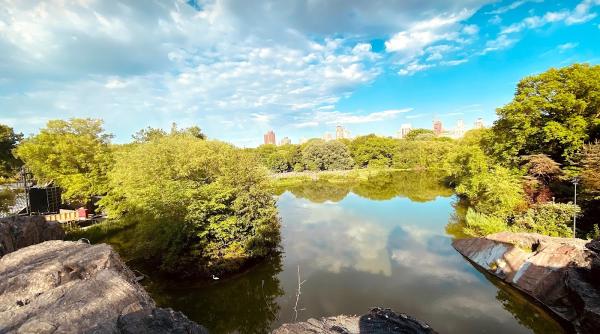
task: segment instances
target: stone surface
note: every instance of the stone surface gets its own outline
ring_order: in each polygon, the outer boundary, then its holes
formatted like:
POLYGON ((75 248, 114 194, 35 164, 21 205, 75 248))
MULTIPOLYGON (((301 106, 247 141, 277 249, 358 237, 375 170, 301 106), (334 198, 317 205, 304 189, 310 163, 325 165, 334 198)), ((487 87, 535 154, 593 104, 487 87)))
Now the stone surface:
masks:
POLYGON ((65 234, 59 223, 55 222, 48 222, 41 216, 15 216, 0 219, 0 257, 19 249, 45 241, 52 240, 60 240, 64 238, 65 234))
POLYGON ((365 334, 386 333, 398 333, 415 334, 436 333, 433 329, 426 324, 404 314, 398 314, 388 309, 374 308, 367 314, 360 316, 347 316, 343 315, 332 317, 322 318, 318 320, 312 318, 304 322, 289 324, 285 324, 272 332, 274 334, 324 333, 326 334, 355 333, 365 334))
POLYGON ((592 280, 593 263, 598 262, 598 254, 585 246, 589 241, 578 239, 549 237, 536 234, 503 232, 480 238, 455 240, 452 245, 464 256, 479 266, 541 302, 556 314, 566 320, 572 322, 578 331, 586 333, 599 323, 600 307, 600 299, 597 299, 599 288, 592 280))
MULTIPOLYGON (((91 245, 80 242, 58 241, 47 241, 42 243, 24 248, 0 258, 0 333, 119 333, 117 323, 119 318, 132 313, 141 312, 152 313, 155 307, 154 302, 146 292, 136 281, 135 276, 125 265, 111 247, 105 244, 91 245)), ((189 325, 190 321, 181 314, 171 320, 174 327, 189 325)), ((121 321, 122 327, 126 323, 126 319, 121 321)))
POLYGON ((150 311, 146 310, 134 312, 121 316, 118 320, 118 329, 121 334, 135 334, 139 333, 156 334, 168 333, 171 334, 208 334, 208 331, 203 327, 187 319, 183 313, 174 311, 170 309, 155 308, 150 311))

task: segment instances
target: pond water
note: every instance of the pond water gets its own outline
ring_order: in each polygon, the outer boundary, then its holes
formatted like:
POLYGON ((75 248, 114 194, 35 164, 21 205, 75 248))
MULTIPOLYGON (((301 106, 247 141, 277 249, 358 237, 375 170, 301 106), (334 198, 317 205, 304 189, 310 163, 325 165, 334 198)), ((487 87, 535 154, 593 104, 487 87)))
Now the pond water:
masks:
POLYGON ((364 314, 372 307, 382 306, 410 314, 429 324, 440 333, 560 333, 564 330, 551 316, 518 292, 475 268, 452 248, 451 243, 460 229, 454 221, 456 199, 436 175, 424 173, 398 172, 379 174, 366 180, 344 183, 314 181, 280 191, 277 202, 282 220, 282 254, 271 258, 233 278, 206 283, 176 283, 153 278, 145 282, 147 289, 160 306, 172 307, 205 326, 213 333, 265 333, 285 322, 342 314, 364 314), (303 282, 295 313, 298 287, 298 272, 303 282))

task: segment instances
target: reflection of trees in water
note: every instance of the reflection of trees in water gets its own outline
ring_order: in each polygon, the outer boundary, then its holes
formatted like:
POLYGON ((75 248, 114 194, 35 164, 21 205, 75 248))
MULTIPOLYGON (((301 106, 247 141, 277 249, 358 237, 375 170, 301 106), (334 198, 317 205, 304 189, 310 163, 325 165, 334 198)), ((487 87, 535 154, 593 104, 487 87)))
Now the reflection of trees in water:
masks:
POLYGON ((233 332, 246 333, 268 333, 280 309, 276 299, 284 294, 277 276, 282 270, 282 259, 280 254, 266 259, 250 270, 232 279, 223 280, 216 282, 214 288, 210 285, 204 284, 197 287, 190 287, 190 284, 176 283, 174 288, 173 281, 166 280, 162 281, 156 280, 147 287, 151 295, 160 306, 171 307, 182 312, 191 319, 208 328, 211 333, 229 333, 233 332))
POLYGON ((447 197, 452 195, 452 190, 444 185, 443 175, 431 172, 411 172, 399 171, 391 172, 381 171, 369 176, 365 179, 354 179, 346 181, 331 181, 320 179, 316 181, 306 181, 300 185, 288 187, 288 190, 292 192, 297 198, 305 198, 313 202, 320 203, 327 201, 339 202, 346 197, 350 191, 362 197, 373 200, 388 200, 398 196, 405 197, 417 202, 425 202, 434 200, 436 197, 441 196, 447 197))
POLYGON ((357 183, 351 190, 359 196, 374 200, 388 200, 395 197, 405 197, 416 202, 426 202, 434 200, 436 197, 441 196, 447 197, 452 195, 452 190, 444 184, 443 175, 435 172, 382 172, 357 183))
POLYGON ((335 183, 324 180, 317 180, 315 181, 308 181, 300 185, 289 188, 289 189, 297 198, 305 198, 316 203, 322 203, 326 201, 338 202, 346 197, 350 190, 350 183, 335 183))
POLYGON ((445 228, 446 233, 450 235, 455 239, 466 238, 471 237, 463 231, 466 225, 465 220, 466 213, 468 208, 468 204, 463 201, 459 199, 453 203, 454 211, 450 217, 448 223, 445 228))
POLYGON ((483 273, 486 278, 497 288, 496 298, 501 304, 503 308, 513 315, 514 318, 522 325, 530 329, 537 334, 563 333, 566 332, 559 322, 552 317, 549 312, 544 309, 515 288, 503 282, 480 268, 476 266, 477 270, 483 273))

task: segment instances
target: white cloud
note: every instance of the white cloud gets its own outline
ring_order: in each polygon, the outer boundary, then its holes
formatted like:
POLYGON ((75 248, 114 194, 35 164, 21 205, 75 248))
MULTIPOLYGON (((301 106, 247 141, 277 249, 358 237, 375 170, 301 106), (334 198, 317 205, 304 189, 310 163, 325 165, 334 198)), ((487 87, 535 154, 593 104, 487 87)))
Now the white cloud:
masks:
POLYGON ((507 34, 516 33, 526 29, 533 29, 541 27, 547 24, 558 22, 563 22, 568 25, 579 24, 586 22, 596 17, 596 14, 590 12, 591 8, 600 4, 600 0, 583 0, 572 10, 565 10, 548 12, 541 16, 531 16, 527 17, 520 22, 514 23, 502 29, 501 34, 507 34))
POLYGON ((408 76, 412 75, 417 72, 425 70, 433 67, 437 65, 433 64, 423 64, 416 61, 409 64, 403 68, 398 71, 398 74, 404 76, 408 76))
POLYGON ((488 20, 488 22, 494 25, 497 25, 501 23, 502 22, 502 18, 498 15, 496 15, 494 16, 488 20))
POLYGON ((426 47, 440 41, 454 41, 459 38, 459 34, 462 28, 464 33, 471 35, 477 32, 477 27, 472 25, 463 27, 458 23, 472 16, 473 11, 464 9, 462 11, 448 15, 441 15, 425 20, 417 22, 409 29, 398 32, 385 42, 386 51, 396 53, 401 56, 401 62, 406 63, 414 60, 414 58, 423 54, 426 47))
POLYGON ((487 41, 485 45, 485 48, 479 53, 482 55, 486 54, 490 52, 499 50, 507 48, 511 46, 517 41, 516 39, 512 39, 508 37, 504 34, 500 34, 496 39, 487 41))
POLYGON ((305 122, 295 123, 293 126, 297 128, 302 128, 315 127, 319 126, 319 122, 315 121, 309 121, 305 122))
POLYGON ((529 2, 538 3, 543 2, 543 0, 517 0, 505 6, 500 7, 494 10, 486 12, 486 14, 496 15, 501 14, 503 14, 509 11, 516 9, 529 2))
POLYGON ((467 25, 463 28, 463 32, 469 35, 473 35, 478 33, 479 32, 479 28, 477 25, 471 24, 472 25, 467 25))
POLYGON ((578 43, 570 42, 566 43, 563 44, 559 45, 558 44, 558 49, 563 52, 567 50, 572 49, 578 46, 578 43))
POLYGON ((409 76, 419 72, 439 66, 451 66, 460 64, 469 61, 465 56, 462 61, 444 60, 448 54, 460 51, 478 39, 479 27, 473 24, 463 23, 474 14, 473 10, 464 9, 454 13, 440 15, 416 23, 408 29, 398 32, 385 42, 386 52, 393 54, 399 67, 398 74, 404 76, 409 76))

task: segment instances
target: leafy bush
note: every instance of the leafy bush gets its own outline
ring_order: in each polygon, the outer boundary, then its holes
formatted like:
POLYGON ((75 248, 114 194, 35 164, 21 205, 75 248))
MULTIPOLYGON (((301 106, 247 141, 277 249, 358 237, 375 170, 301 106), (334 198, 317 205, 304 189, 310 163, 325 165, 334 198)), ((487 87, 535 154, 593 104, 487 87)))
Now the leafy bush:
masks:
POLYGON ((307 144, 302 151, 302 161, 308 170, 320 171, 325 170, 344 170, 351 169, 354 164, 347 146, 339 141, 332 141, 314 140, 307 143, 307 144))
POLYGON ((400 169, 437 169, 443 167, 443 163, 449 153, 455 149, 456 143, 444 141, 429 141, 423 140, 419 141, 401 140, 396 146, 396 150, 393 157, 393 167, 400 169))
POLYGON ((397 140, 389 138, 381 137, 372 134, 365 136, 357 137, 351 142, 350 147, 351 153, 355 163, 360 168, 368 167, 373 168, 388 168, 392 166, 393 157, 396 150, 397 140))
POLYGON ((513 226, 514 230, 538 233, 540 234, 558 237, 573 237, 572 222, 574 215, 579 214, 580 209, 577 205, 560 203, 541 203, 533 206, 523 214, 516 217, 513 226))
POLYGON ((126 147, 116 153, 114 168, 108 174, 110 190, 101 203, 111 217, 136 222, 138 255, 157 260, 164 271, 183 273, 227 271, 235 270, 250 260, 265 256, 279 245, 279 222, 275 203, 269 192, 265 170, 260 167, 253 155, 220 142, 202 140, 190 135, 177 134, 126 147))
POLYGON ((85 119, 72 119, 68 121, 58 120, 49 121, 39 134, 26 139, 18 146, 15 152, 17 157, 23 160, 39 182, 53 181, 63 189, 63 199, 81 203, 85 203, 91 196, 104 194, 107 190, 106 174, 112 163, 112 154, 109 144, 111 135, 104 133, 101 120, 85 119))
POLYGON ((456 193, 469 201, 475 210, 484 214, 493 215, 506 218, 517 210, 525 205, 523 189, 519 175, 506 168, 491 164, 483 151, 477 146, 462 146, 450 154, 445 165, 449 175, 450 181, 455 187, 456 193))

